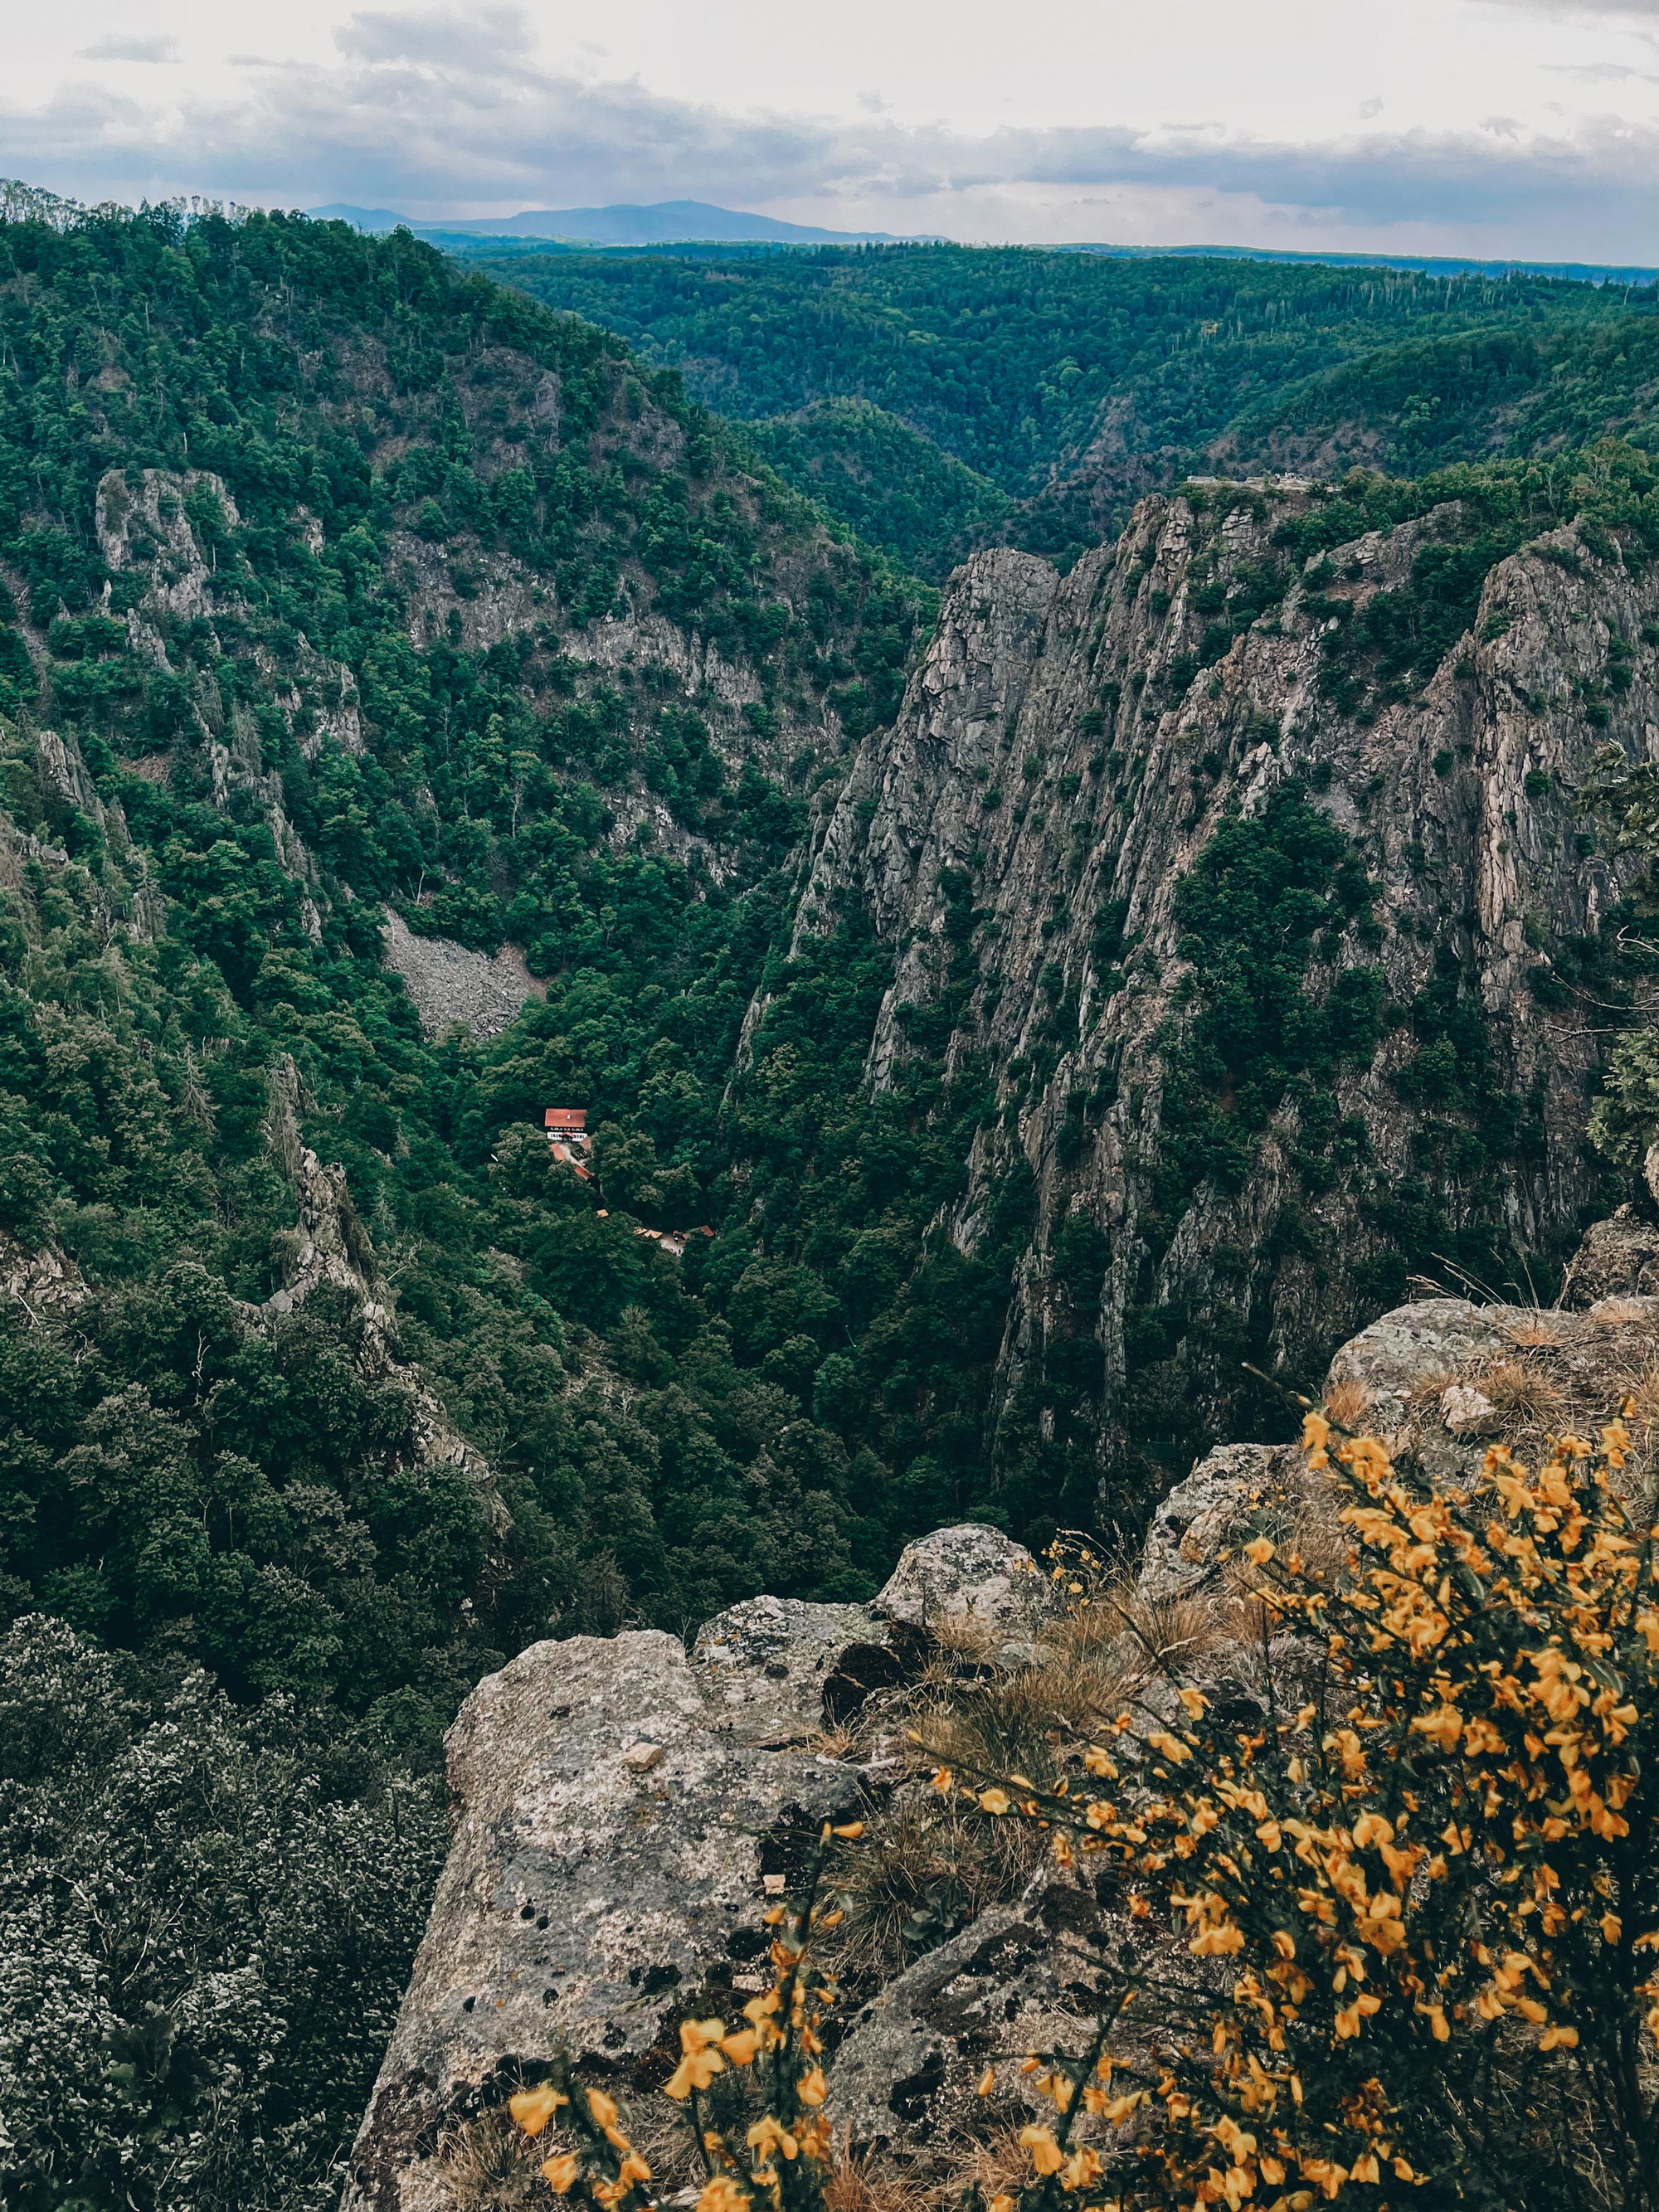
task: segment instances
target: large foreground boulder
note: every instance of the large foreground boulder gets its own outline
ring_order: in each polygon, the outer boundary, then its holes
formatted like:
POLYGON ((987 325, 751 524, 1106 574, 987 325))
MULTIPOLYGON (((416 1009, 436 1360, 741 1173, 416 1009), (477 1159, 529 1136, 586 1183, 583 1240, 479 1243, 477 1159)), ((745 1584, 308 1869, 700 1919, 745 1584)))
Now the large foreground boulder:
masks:
POLYGON ((802 1633, 739 1655, 690 1656, 677 1638, 655 1630, 538 1644, 481 1683, 466 1702, 447 1741, 454 1835, 404 2005, 356 2148, 347 2205, 372 2212, 453 2212, 451 2195, 432 2157, 443 2130, 502 2100, 532 2064, 562 2047, 628 2082, 659 2045, 665 2050, 684 2009, 730 2009, 757 1980, 769 1875, 787 1881, 822 1819, 846 1811, 859 1796, 858 1774, 813 1741, 824 1724, 823 1686, 845 1648, 875 1640, 864 1608, 800 1606, 790 1623, 802 1633))
POLYGON ((689 2011, 732 2013, 766 1982, 764 1912, 796 1876, 823 1820, 854 1811, 868 1794, 866 1772, 848 1761, 836 1726, 868 1695, 927 1657, 931 1624, 971 1619, 1025 1631, 1041 1580, 1028 1553, 992 1530, 943 1531, 909 1550, 874 1605, 821 1605, 759 1596, 707 1623, 690 1653, 675 1637, 651 1630, 536 1644, 473 1690, 447 1738, 453 1841, 401 2014, 353 2154, 345 2212, 458 2212, 444 2147, 562 2049, 626 2093, 654 2087, 670 2069, 678 2020, 689 2011))

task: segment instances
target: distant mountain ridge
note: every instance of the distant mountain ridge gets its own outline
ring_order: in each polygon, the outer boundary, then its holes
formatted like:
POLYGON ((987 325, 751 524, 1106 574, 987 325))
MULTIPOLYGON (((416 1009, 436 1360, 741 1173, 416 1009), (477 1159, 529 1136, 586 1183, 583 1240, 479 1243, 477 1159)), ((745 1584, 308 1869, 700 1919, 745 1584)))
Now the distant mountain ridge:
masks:
POLYGON ((524 211, 514 216, 422 223, 386 210, 366 210, 341 203, 307 210, 313 218, 344 221, 368 233, 389 232, 403 223, 421 236, 533 237, 604 246, 644 246, 713 240, 726 243, 846 244, 864 242, 899 243, 890 233, 842 231, 797 224, 692 200, 679 200, 647 205, 622 204, 569 210, 524 211))
MULTIPOLYGON (((305 210, 313 219, 343 221, 368 234, 386 234, 401 225, 429 240, 530 238, 586 246, 647 246, 708 243, 765 244, 944 243, 932 236, 907 238, 877 231, 844 231, 798 224, 690 199, 640 205, 627 204, 556 210, 527 210, 509 217, 443 220, 422 222, 390 210, 336 203, 305 210)), ((1659 269, 1645 265, 1524 259, 1514 257, 1395 255, 1334 249, 1310 251, 1222 245, 1141 246, 1081 240, 1033 249, 1130 259, 1201 258, 1414 271, 1430 275, 1540 276, 1595 284, 1650 284, 1659 279, 1659 269)))

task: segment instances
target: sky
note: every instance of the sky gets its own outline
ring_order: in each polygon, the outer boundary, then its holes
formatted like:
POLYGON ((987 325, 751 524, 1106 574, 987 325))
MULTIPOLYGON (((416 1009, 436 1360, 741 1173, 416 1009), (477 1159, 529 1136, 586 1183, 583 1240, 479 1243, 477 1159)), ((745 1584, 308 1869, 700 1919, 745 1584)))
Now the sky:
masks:
POLYGON ((321 0, 251 7, 229 0, 80 0, 51 9, 6 0, 0 173, 88 201, 191 193, 285 207, 343 202, 432 219, 689 198, 835 228, 1012 242, 1188 243, 1659 263, 1659 0, 838 0, 811 10, 769 0, 617 0, 354 9, 321 0))

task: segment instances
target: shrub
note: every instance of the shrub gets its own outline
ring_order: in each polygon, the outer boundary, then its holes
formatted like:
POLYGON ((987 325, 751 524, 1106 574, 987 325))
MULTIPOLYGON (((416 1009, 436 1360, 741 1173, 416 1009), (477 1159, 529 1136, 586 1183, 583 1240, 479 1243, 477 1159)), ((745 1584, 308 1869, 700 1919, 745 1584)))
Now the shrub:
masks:
POLYGON ((1120 1717, 1112 1741, 1082 1749, 1075 1774, 1040 1790, 1022 1775, 936 1776, 940 1790, 969 1791, 985 1814, 1046 1825, 1061 1864, 1115 1866, 1133 1916, 1174 1936, 1159 1974, 1103 1960, 1096 2036, 1087 2052, 1032 2054, 1056 2121, 1023 2131, 1035 2173, 1017 2200, 1021 2212, 1069 2203, 1125 2211, 1224 2203, 1297 2212, 1317 2203, 1651 2208, 1659 2203, 1659 1589, 1654 1539, 1620 1495, 1629 1438, 1617 1421, 1594 1444, 1567 1436, 1534 1472, 1493 1446, 1474 1490, 1431 1489, 1395 1468, 1377 1442, 1341 1438, 1312 1414, 1304 1434, 1316 1467, 1334 1463, 1355 1550, 1327 1577, 1260 1535, 1249 1544, 1262 1647, 1262 1709, 1241 1723, 1238 1704, 1173 1684, 1168 1726, 1120 1717), (1136 2052, 1120 2024, 1128 2008, 1156 2012, 1159 2033, 1136 2052), (1285 1675, 1299 1670, 1311 1685, 1295 1711, 1280 1701, 1285 1675))

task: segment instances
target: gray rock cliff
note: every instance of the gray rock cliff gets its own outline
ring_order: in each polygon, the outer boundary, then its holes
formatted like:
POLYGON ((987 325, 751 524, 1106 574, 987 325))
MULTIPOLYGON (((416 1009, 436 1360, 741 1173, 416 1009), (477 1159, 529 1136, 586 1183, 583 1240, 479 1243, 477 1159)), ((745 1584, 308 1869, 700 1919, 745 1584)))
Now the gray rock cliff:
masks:
POLYGON ((1473 625, 1419 689, 1346 693, 1332 677, 1328 641, 1386 589, 1408 593, 1414 562, 1459 532, 1455 508, 1336 548, 1316 577, 1289 558, 1281 528, 1310 509, 1308 489, 1221 486, 1144 501, 1119 544, 1088 553, 1066 578, 1025 553, 981 553, 957 574, 895 727, 864 746, 817 850, 798 927, 810 933, 862 913, 890 952, 894 975, 867 1043, 866 1080, 878 1091, 906 1057, 910 1013, 946 990, 952 904, 973 908, 974 986, 946 1054, 981 1054, 996 1073, 998 1113, 981 1124, 963 1197, 940 1227, 968 1254, 988 1236, 997 1193, 1016 1170, 1036 1176, 1036 1226, 1006 1320, 992 1428, 1024 1392, 1042 1397, 1056 1346, 1099 1346, 1085 1421, 1108 1461, 1129 1434, 1237 1432, 1244 1357, 1306 1389, 1336 1345, 1406 1288, 1408 1265, 1462 1286, 1435 1255, 1477 1223, 1497 1247, 1547 1256, 1570 1249, 1600 1187, 1583 1130, 1600 1044, 1571 964, 1621 896, 1619 871, 1585 833, 1572 798, 1608 744, 1632 761, 1659 757, 1659 664, 1633 641, 1659 609, 1659 574, 1638 575, 1560 529, 1491 568, 1473 625), (1327 1079, 1290 1081, 1261 1122, 1237 1130, 1243 1167, 1212 1173, 1178 1146, 1206 1099, 1224 1138, 1236 1104, 1199 1064, 1171 1087, 1204 999, 1179 890, 1230 817, 1256 823, 1291 794, 1340 832, 1367 880, 1368 911, 1313 937, 1300 988, 1314 1009, 1370 994, 1377 1024, 1327 1079), (1098 1297, 1062 1280, 1054 1257, 1069 1224, 1103 1239, 1098 1297))
POLYGON ((535 1644, 471 1693, 447 1741, 453 1838, 407 1996, 354 2153, 349 2212, 450 2212, 438 2147, 446 2130, 505 2100, 525 2068, 564 2047, 625 2089, 660 2081, 681 2016, 735 2008, 765 1984, 763 1913, 799 1870, 823 1819, 859 1810, 867 1783, 834 1733, 836 1720, 901 1671, 891 1647, 893 1618, 923 1610, 937 1624, 1006 1608, 1011 1587, 1039 1584, 1029 1553, 991 1530, 942 1531, 914 1548, 873 1606, 817 1605, 761 1596, 707 1623, 691 1650, 654 1630, 535 1644))

